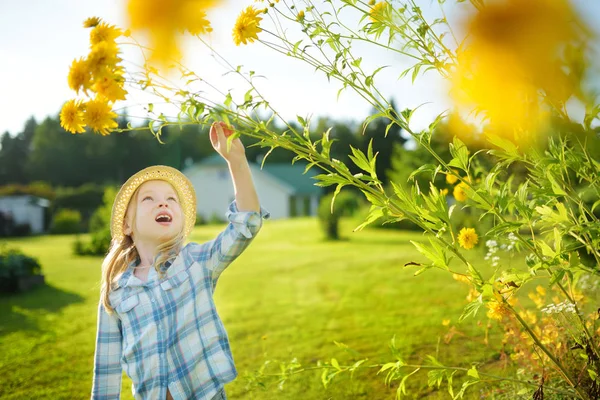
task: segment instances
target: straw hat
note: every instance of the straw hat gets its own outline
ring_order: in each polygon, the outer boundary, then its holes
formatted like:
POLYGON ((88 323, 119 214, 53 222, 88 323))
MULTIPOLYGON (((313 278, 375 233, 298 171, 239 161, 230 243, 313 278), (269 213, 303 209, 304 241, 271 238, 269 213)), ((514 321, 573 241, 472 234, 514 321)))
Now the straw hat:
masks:
POLYGON ((177 192, 184 217, 184 230, 186 237, 191 232, 195 224, 196 216, 196 195, 193 186, 187 177, 178 170, 169 166, 155 165, 144 169, 131 176, 123 185, 117 194, 113 205, 111 219, 111 233, 113 240, 121 241, 124 237, 123 228, 123 222, 131 198, 136 189, 142 184, 151 180, 162 180, 170 183, 177 192))

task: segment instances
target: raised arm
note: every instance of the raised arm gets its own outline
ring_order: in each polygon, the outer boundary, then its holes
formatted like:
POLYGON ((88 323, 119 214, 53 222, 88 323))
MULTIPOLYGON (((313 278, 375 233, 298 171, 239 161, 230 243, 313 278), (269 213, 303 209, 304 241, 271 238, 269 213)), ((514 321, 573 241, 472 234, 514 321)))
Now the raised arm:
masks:
POLYGON ((122 372, 120 361, 122 353, 122 340, 121 323, 116 314, 109 315, 106 311, 101 301, 98 308, 98 316, 96 346, 94 362, 93 384, 91 398, 93 400, 111 400, 120 399, 122 372))
POLYGON ((191 243, 187 246, 189 250, 189 256, 194 260, 204 265, 207 269, 211 271, 213 280, 213 289, 216 284, 217 279, 227 266, 237 258, 248 246, 262 227, 262 220, 270 218, 270 213, 260 206, 260 212, 252 211, 240 211, 237 207, 237 200, 231 203, 226 213, 226 216, 229 222, 226 228, 213 240, 201 244, 195 243, 191 243))
POLYGON ((216 122, 211 126, 210 133, 211 143, 215 150, 227 161, 235 193, 235 199, 230 205, 226 213, 229 224, 214 240, 203 244, 191 243, 189 247, 191 256, 194 260, 202 263, 212 272, 213 282, 213 288, 221 272, 245 250, 262 226, 262 220, 270 217, 269 213, 261 207, 254 185, 249 164, 245 155, 245 149, 239 137, 231 141, 231 149, 227 150, 227 137, 233 133, 233 128, 229 128, 223 122, 216 122))

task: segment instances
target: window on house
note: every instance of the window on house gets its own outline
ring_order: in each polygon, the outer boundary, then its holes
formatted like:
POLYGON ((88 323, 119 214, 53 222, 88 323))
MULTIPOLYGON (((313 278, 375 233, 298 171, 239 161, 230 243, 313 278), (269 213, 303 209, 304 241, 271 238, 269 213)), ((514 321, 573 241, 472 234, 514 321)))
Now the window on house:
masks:
POLYGON ((296 204, 297 200, 296 196, 292 195, 290 196, 289 197, 289 212, 290 212, 289 216, 292 217, 296 217, 297 215, 297 211, 296 204))

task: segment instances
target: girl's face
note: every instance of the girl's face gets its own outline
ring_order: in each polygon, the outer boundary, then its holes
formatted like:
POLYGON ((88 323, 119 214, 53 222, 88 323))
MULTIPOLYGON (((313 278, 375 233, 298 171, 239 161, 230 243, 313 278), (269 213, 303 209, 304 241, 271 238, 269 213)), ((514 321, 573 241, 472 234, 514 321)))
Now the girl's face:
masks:
POLYGON ((138 189, 137 195, 133 197, 129 205, 127 214, 125 221, 124 233, 131 236, 133 232, 134 241, 142 241, 154 242, 167 240, 177 235, 183 228, 183 220, 182 211, 177 193, 169 183, 165 181, 155 180, 144 182, 138 189), (135 213, 129 211, 135 206, 135 213), (135 221, 132 221, 134 215, 135 221))

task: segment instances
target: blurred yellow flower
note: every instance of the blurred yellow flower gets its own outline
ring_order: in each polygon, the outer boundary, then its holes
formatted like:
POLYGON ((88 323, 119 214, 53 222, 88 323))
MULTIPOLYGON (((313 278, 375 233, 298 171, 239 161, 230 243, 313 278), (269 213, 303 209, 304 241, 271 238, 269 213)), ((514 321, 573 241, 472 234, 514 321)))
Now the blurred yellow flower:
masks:
POLYGON ((373 6, 369 12, 369 17, 372 22, 381 22, 385 17, 385 12, 386 12, 389 5, 386 1, 380 1, 373 5, 373 6))
POLYGON ((119 50, 117 46, 114 42, 108 42, 104 41, 93 46, 87 60, 89 69, 94 77, 101 76, 104 71, 109 70, 113 70, 117 67, 117 63, 122 60, 118 57, 119 50))
POLYGON ((234 42, 237 46, 258 40, 257 34, 263 30, 258 26, 262 18, 258 16, 263 10, 257 10, 252 6, 250 6, 240 13, 233 29, 233 34, 232 34, 234 42))
POLYGON ((443 319, 442 324, 444 326, 448 326, 450 324, 451 320, 449 319, 443 319))
POLYGON ((90 17, 85 20, 83 24, 84 28, 92 28, 98 25, 101 21, 101 19, 97 17, 90 17))
POLYGON ((188 13, 186 14, 187 18, 184 25, 189 33, 193 35, 200 35, 212 32, 213 30, 205 12, 203 11, 194 11, 193 9, 188 13))
POLYGON ((459 201, 463 202, 467 200, 467 195, 464 188, 468 185, 467 184, 463 182, 460 183, 454 187, 453 191, 453 195, 456 200, 459 201))
MULTIPOLYGON (((458 181, 458 177, 456 175, 446 174, 446 182, 451 185, 455 184, 458 181)), ((457 174, 459 173, 457 171, 453 171, 457 174)))
POLYGON ((110 131, 118 126, 114 120, 117 116, 112 110, 108 100, 98 97, 89 101, 85 105, 85 109, 84 120, 87 126, 88 126, 96 132, 105 135, 109 135, 110 131))
POLYGON ((471 283, 470 278, 465 275, 464 275, 453 273, 452 277, 457 281, 469 284, 471 283))
POLYGON ((528 292, 528 297, 533 301, 538 309, 544 306, 545 304, 545 298, 543 298, 536 293, 534 292, 530 292, 529 294, 528 292))
POLYGON ((81 58, 79 60, 75 59, 71 65, 68 76, 68 83, 70 88, 78 93, 81 89, 85 93, 90 88, 91 84, 91 78, 92 78, 88 63, 85 59, 81 58))
POLYGON ((152 49, 151 60, 155 61, 164 66, 173 59, 180 59, 180 54, 177 36, 179 32, 187 31, 195 35, 211 31, 210 24, 206 18, 206 11, 219 2, 215 0, 128 0, 127 12, 129 19, 129 24, 132 30, 146 30, 149 35, 152 49))
POLYGON ((446 196, 448 193, 449 192, 447 188, 445 188, 441 190, 440 193, 441 195, 446 196))
POLYGON ((542 286, 538 285, 536 288, 536 291, 539 295, 544 296, 546 295, 546 291, 542 286))
POLYGON ((488 318, 493 319, 500 320, 502 319, 504 315, 508 315, 509 312, 504 305, 496 301, 491 301, 485 304, 488 309, 487 314, 486 314, 488 318))
POLYGON ((480 296, 480 294, 477 290, 472 287, 469 290, 469 292, 466 298, 467 302, 471 302, 473 301, 480 296))
POLYGON ((118 75, 114 75, 112 76, 104 76, 96 80, 93 87, 94 91, 102 96, 111 102, 114 102, 118 100, 125 100, 126 98, 127 91, 123 89, 124 79, 118 75))
POLYGON ((105 23, 100 23, 93 28, 90 33, 90 42, 92 46, 97 44, 101 42, 113 42, 123 33, 120 29, 113 25, 109 25, 105 23))
POLYGON ((60 114, 60 123, 61 127, 67 131, 74 134, 77 133, 81 133, 85 132, 84 126, 83 111, 81 101, 77 100, 69 100, 63 107, 60 114))
POLYGON ((296 19, 301 22, 303 21, 305 17, 305 13, 304 10, 300 10, 297 15, 296 19))
POLYGON ((458 241, 460 246, 466 249, 472 249, 478 242, 478 236, 476 233, 475 229, 471 228, 462 228, 458 236, 458 241))
POLYGON ((473 107, 485 113, 494 132, 514 139, 518 133, 520 141, 526 139, 528 133, 536 133, 549 117, 540 104, 540 90, 554 102, 565 102, 573 92, 572 82, 559 65, 560 50, 568 43, 580 37, 582 24, 573 11, 567 0, 501 0, 487 4, 473 15, 465 24, 470 35, 465 50, 457 53, 457 67, 452 77, 453 87, 452 94, 459 108, 468 111, 473 107))

